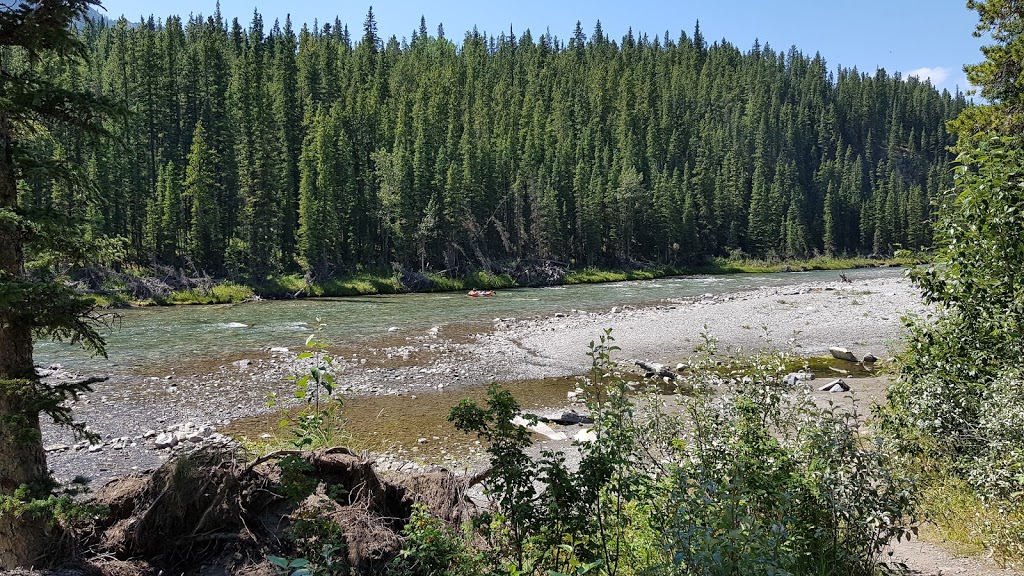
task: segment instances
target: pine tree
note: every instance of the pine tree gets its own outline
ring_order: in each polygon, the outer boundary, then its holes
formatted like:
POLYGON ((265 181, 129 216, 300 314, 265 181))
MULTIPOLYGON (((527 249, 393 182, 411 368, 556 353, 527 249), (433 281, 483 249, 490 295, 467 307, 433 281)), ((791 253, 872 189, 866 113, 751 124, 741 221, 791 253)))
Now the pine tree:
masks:
POLYGON ((598 22, 588 40, 579 24, 566 44, 549 35, 468 32, 457 46, 440 33, 431 39, 423 16, 407 42, 380 38, 372 8, 354 42, 345 23, 303 25, 297 39, 288 21, 264 35, 262 17, 256 12, 248 27, 221 17, 168 18, 163 28, 151 18, 83 31, 97 65, 73 70, 50 68, 63 84, 109 93, 124 101, 131 113, 111 119, 112 142, 90 150, 67 131, 55 131, 46 153, 85 165, 109 201, 105 208, 84 206, 74 189, 36 179, 23 186, 25 202, 34 207, 54 207, 74 216, 88 215, 91 233, 130 237, 136 262, 183 265, 176 255, 193 252, 192 196, 182 196, 176 250, 161 233, 169 195, 160 174, 169 161, 180 169, 189 163, 193 129, 202 122, 216 207, 215 259, 204 258, 218 273, 254 278, 297 266, 301 153, 314 127, 305 120, 319 106, 341 140, 335 153, 342 176, 336 205, 337 237, 327 269, 339 271, 357 266, 438 265, 458 271, 499 261, 550 254, 566 260, 609 264, 627 256, 639 260, 704 259, 742 250, 761 257, 807 254, 824 249, 837 253, 872 252, 879 224, 893 246, 929 239, 918 224, 917 188, 931 199, 949 182, 941 167, 955 138, 943 124, 967 105, 965 99, 881 72, 870 75, 847 69, 829 72, 822 57, 792 49, 781 53, 759 43, 745 52, 725 41, 708 44, 699 27, 675 40, 632 33, 613 43, 598 22), (623 182, 643 182, 636 193, 623 194, 623 182), (891 214, 881 196, 885 187, 892 189, 891 214))
POLYGON ((216 175, 217 155, 207 142, 203 124, 201 120, 196 124, 193 134, 183 186, 183 197, 189 205, 191 221, 187 234, 187 251, 197 269, 216 274, 221 270, 224 250, 221 233, 220 217, 221 207, 217 200, 219 188, 216 175))
POLYGON ((87 51, 71 28, 72 22, 83 17, 95 3, 89 0, 68 0, 60 2, 17 2, 0 11, 0 149, 0 455, 0 498, 7 500, 0 510, 0 571, 36 565, 48 544, 46 507, 34 514, 17 514, 15 503, 46 498, 52 486, 42 442, 39 414, 46 413, 61 425, 73 423, 64 399, 88 388, 88 382, 51 385, 40 383, 33 362, 33 334, 78 342, 96 352, 103 353, 104 342, 88 319, 92 305, 61 282, 34 278, 26 272, 26 260, 40 241, 59 246, 82 232, 71 224, 58 230, 26 219, 17 191, 31 165, 39 178, 63 180, 71 186, 76 166, 33 156, 29 140, 43 125, 98 132, 98 113, 108 106, 90 92, 61 86, 56 77, 43 69, 42 60, 51 58, 64 65, 75 66, 87 51))

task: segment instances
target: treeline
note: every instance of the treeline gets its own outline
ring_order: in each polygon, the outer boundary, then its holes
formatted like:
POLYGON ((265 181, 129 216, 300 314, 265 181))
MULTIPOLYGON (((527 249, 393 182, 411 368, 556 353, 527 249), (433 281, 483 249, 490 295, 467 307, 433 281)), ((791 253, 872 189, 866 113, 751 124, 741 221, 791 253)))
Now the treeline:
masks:
POLYGON ((127 111, 106 121, 111 135, 98 146, 56 131, 38 142, 54 160, 84 166, 98 189, 99 202, 85 201, 86 190, 30 178, 21 191, 24 206, 53 209, 86 222, 89 234, 125 237, 133 260, 189 267, 212 274, 249 277, 301 270, 326 275, 391 264, 457 272, 502 260, 548 258, 591 265, 636 260, 680 264, 718 255, 800 257, 815 254, 890 253, 896 248, 929 246, 930 201, 951 185, 946 122, 966 107, 965 99, 909 77, 847 69, 829 70, 823 57, 755 45, 745 52, 724 40, 709 45, 697 28, 676 38, 628 34, 617 42, 604 34, 599 23, 588 37, 578 25, 568 42, 549 35, 489 36, 473 30, 457 44, 446 38, 442 26, 431 36, 424 21, 404 40, 379 38, 372 8, 357 36, 339 22, 294 30, 290 21, 267 28, 257 12, 247 29, 220 16, 88 24, 80 32, 89 50, 88 68, 52 68, 67 86, 97 91, 123 102, 127 111))

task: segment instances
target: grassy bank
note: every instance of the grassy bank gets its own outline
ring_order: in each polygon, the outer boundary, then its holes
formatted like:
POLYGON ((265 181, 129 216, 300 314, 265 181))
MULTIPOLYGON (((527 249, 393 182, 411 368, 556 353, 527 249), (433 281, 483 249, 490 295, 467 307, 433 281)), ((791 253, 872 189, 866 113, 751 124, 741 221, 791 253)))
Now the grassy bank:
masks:
POLYGON ((910 266, 926 261, 922 255, 912 255, 880 259, 873 259, 862 257, 839 258, 831 257, 822 257, 800 260, 769 260, 717 258, 705 264, 693 266, 655 266, 632 270, 620 270, 591 267, 567 273, 564 284, 575 284, 653 279, 662 277, 704 274, 709 275, 744 273, 768 273, 822 270, 840 270, 857 268, 891 266, 910 266))
MULTIPOLYGON (((166 296, 140 299, 134 299, 115 288, 101 294, 91 295, 100 307, 124 306, 218 304, 241 302, 255 298, 280 299, 310 297, 345 297, 413 292, 442 292, 481 289, 495 290, 527 286, 509 274, 495 274, 484 271, 476 271, 466 276, 454 278, 428 272, 418 276, 416 285, 409 288, 394 274, 366 272, 332 278, 321 282, 308 283, 301 274, 270 277, 262 281, 245 285, 226 281, 207 289, 174 290, 166 296)), ((578 284, 652 279, 673 276, 704 274, 763 273, 818 270, 837 270, 866 267, 914 265, 923 261, 921 256, 903 256, 886 259, 820 257, 804 260, 764 260, 719 258, 697 266, 675 266, 653 265, 630 269, 591 267, 566 270, 559 284, 578 284)))

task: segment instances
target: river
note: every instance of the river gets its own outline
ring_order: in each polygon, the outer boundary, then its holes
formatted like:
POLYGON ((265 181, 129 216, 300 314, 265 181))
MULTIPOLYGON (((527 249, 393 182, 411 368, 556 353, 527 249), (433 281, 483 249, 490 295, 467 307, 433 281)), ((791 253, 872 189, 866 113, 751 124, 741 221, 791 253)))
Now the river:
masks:
MULTIPOLYGON (((214 360, 242 356, 274 346, 301 347, 317 318, 326 326, 325 339, 337 345, 355 345, 396 332, 401 334, 460 324, 472 325, 490 323, 493 318, 525 318, 575 310, 606 310, 616 306, 641 306, 709 293, 719 295, 766 287, 782 287, 808 282, 837 280, 838 270, 785 273, 673 277, 654 280, 501 290, 492 298, 471 298, 461 293, 427 293, 272 301, 224 305, 156 307, 123 309, 111 327, 102 331, 107 341, 108 358, 91 357, 82 350, 62 343, 37 343, 35 358, 39 364, 59 363, 81 373, 134 374, 188 361, 214 360)), ((852 281, 899 277, 905 270, 894 268, 865 268, 844 272, 852 281)))

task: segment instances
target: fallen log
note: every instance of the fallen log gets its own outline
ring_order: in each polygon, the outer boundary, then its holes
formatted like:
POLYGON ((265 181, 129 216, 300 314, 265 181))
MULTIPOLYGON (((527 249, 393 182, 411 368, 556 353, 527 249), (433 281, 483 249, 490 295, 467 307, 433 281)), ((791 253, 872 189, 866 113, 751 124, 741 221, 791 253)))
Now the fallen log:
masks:
POLYGON ((669 367, 663 364, 657 363, 653 363, 640 360, 636 360, 634 364, 645 371, 645 377, 652 377, 656 375, 660 377, 665 377, 673 379, 677 376, 677 373, 669 367))

